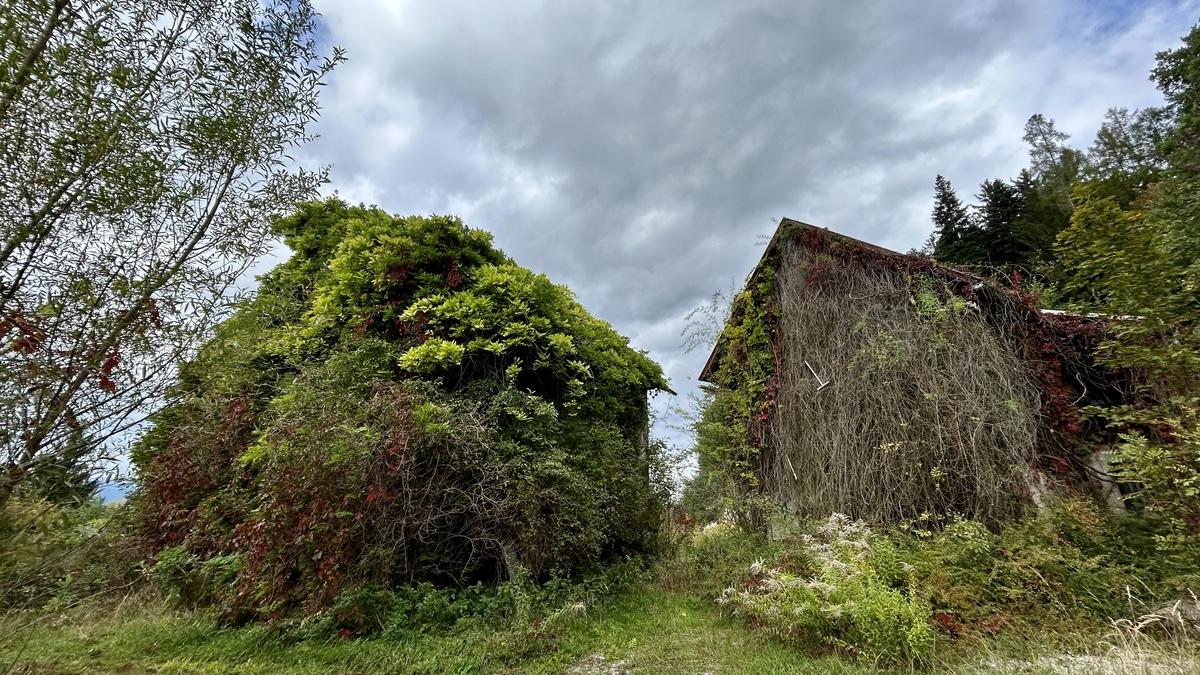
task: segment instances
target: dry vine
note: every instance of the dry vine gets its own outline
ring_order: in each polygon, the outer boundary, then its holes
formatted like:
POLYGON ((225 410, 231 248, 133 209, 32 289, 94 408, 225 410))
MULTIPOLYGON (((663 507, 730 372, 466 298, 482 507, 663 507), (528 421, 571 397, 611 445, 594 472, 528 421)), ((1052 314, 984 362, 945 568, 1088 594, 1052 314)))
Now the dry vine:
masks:
POLYGON ((780 304, 778 388, 768 444, 761 459, 761 472, 769 490, 800 511, 812 514, 846 513, 856 518, 888 522, 922 518, 923 514, 960 513, 983 519, 997 519, 1018 509, 1024 473, 1034 461, 1038 429, 1039 394, 1035 381, 1008 338, 991 326, 969 304, 932 277, 908 275, 898 270, 846 262, 793 245, 785 256, 777 279, 780 304))

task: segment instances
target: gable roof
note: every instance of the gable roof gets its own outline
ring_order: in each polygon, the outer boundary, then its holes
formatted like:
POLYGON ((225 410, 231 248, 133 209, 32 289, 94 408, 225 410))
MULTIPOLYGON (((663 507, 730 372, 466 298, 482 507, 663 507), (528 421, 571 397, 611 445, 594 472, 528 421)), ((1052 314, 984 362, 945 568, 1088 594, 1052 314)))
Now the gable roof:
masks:
MULTIPOLYGON (((820 232, 824 236, 837 243, 887 258, 910 259, 910 255, 897 252, 853 237, 787 217, 781 219, 757 264, 747 278, 743 288, 751 287, 763 272, 767 264, 787 241, 808 230, 820 232)), ((713 379, 714 372, 727 345, 727 339, 723 329, 698 378, 701 381, 714 384, 713 379)), ((977 283, 983 282, 984 278, 967 271, 942 265, 930 260, 930 269, 940 275, 960 282, 977 283)))

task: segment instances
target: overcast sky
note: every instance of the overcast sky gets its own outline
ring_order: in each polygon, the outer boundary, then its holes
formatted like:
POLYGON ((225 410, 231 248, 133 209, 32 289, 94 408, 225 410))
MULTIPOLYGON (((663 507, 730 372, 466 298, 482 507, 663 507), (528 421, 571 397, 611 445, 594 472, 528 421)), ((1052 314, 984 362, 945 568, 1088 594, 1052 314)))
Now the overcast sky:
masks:
POLYGON ((1026 162, 1022 124, 1035 111, 1053 117, 1081 148, 1088 146, 1105 110, 1110 106, 1143 107, 1160 101, 1147 77, 1156 51, 1174 46, 1198 18, 1198 2, 933 2, 922 0, 871 2, 518 2, 317 0, 323 16, 322 40, 345 47, 350 61, 335 71, 323 96, 322 138, 301 155, 306 162, 332 164, 332 192, 398 213, 452 213, 495 234, 496 243, 519 263, 571 287, 582 303, 663 364, 677 392, 691 392, 706 354, 681 350, 682 318, 714 292, 744 278, 761 253, 762 241, 782 216, 796 218, 902 251, 920 245, 928 233, 933 177, 944 173, 967 199, 985 177, 1012 177, 1026 162))

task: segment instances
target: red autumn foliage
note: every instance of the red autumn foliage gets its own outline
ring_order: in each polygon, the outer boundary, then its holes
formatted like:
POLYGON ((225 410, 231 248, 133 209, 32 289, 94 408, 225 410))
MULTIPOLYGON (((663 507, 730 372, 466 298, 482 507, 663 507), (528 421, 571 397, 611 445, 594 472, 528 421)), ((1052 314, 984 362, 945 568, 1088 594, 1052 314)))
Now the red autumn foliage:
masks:
POLYGON ((9 314, 4 320, 0 320, 0 338, 4 338, 14 327, 22 336, 13 342, 12 349, 20 353, 29 354, 37 350, 47 338, 46 333, 36 325, 34 321, 25 317, 19 313, 14 312, 9 314))
POLYGON ((397 284, 401 283, 408 279, 411 272, 410 266, 406 265, 402 265, 388 270, 385 275, 388 280, 397 284))
POLYGON ((399 330, 402 335, 414 337, 421 343, 426 342, 429 338, 426 332, 427 320, 424 316, 420 316, 412 320, 406 320, 396 319, 394 322, 395 327, 399 330))
POLYGON ((106 376, 111 375, 120 362, 120 356, 118 351, 114 349, 108 353, 102 362, 100 373, 106 376))
POLYGON ((936 625, 938 626, 953 638, 958 638, 963 634, 964 628, 953 616, 943 610, 938 610, 933 613, 933 619, 936 625))
POLYGON ((14 341, 12 347, 14 351, 25 354, 33 353, 37 349, 41 342, 30 336, 26 336, 14 341))
POLYGON ((375 323, 375 319, 372 315, 355 325, 353 332, 354 338, 359 338, 363 336, 367 329, 368 329, 375 323))
POLYGON ((452 259, 449 264, 446 273, 446 278, 447 286, 451 289, 456 289, 465 281, 465 277, 461 273, 458 268, 457 260, 452 259))
POLYGON ((192 551, 208 554, 219 554, 229 551, 228 540, 222 530, 238 522, 245 514, 237 512, 236 507, 205 500, 213 495, 216 488, 231 483, 230 476, 240 471, 235 464, 235 459, 249 443, 256 417, 250 408, 248 397, 244 395, 234 399, 220 414, 220 422, 212 426, 221 429, 215 435, 199 432, 178 435, 170 441, 165 450, 152 459, 146 471, 153 479, 146 482, 144 513, 147 524, 145 531, 152 534, 150 546, 157 549, 187 542, 192 551))
POLYGON ((162 325, 159 309, 156 301, 152 298, 150 298, 147 303, 148 317, 150 322, 154 328, 161 329, 162 325))

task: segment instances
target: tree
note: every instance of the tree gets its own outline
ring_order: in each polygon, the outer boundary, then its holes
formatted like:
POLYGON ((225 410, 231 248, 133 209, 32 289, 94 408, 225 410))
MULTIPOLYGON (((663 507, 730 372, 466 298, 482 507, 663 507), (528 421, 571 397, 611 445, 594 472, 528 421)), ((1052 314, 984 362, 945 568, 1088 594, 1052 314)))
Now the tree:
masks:
POLYGON ((1163 137, 1161 147, 1167 163, 1161 187, 1162 199, 1155 212, 1162 225, 1169 254, 1179 262, 1181 274, 1172 292, 1184 306, 1183 312, 1190 318, 1200 319, 1200 190, 1200 24, 1183 39, 1184 46, 1157 54, 1157 66, 1152 72, 1152 78, 1162 91, 1167 102, 1167 114, 1176 122, 1163 137))
POLYGON ((0 336, 0 504, 21 484, 81 462, 103 459, 159 402, 176 364, 204 338, 229 301, 234 282, 269 242, 268 217, 311 195, 326 174, 289 167, 286 152, 312 138, 307 129, 318 114, 318 87, 343 55, 338 49, 323 57, 313 39, 316 15, 307 0, 219 0, 209 1, 113 0, 104 4, 70 0, 14 0, 0 10, 0 336))
POLYGON ((1030 170, 1023 169, 1014 184, 1021 197, 1022 203, 1020 212, 1012 225, 1013 237, 1016 243, 1017 259, 1013 261, 1026 266, 1032 266, 1049 256, 1056 237, 1070 222, 1071 213, 1069 209, 1065 209, 1055 190, 1038 181, 1030 170))
POLYGON ((1070 227, 1058 237, 1062 289, 1080 308, 1110 314, 1109 337, 1099 348, 1099 357, 1106 365, 1128 371, 1137 387, 1135 403, 1095 411, 1120 437, 1114 452, 1114 472, 1135 489, 1134 496, 1148 511, 1163 517, 1171 530, 1157 537, 1158 555, 1191 561, 1200 542, 1200 365, 1200 153, 1200 25, 1184 37, 1182 47, 1159 53, 1152 77, 1166 98, 1166 105, 1133 122, 1124 112, 1110 113, 1093 149, 1100 179, 1075 191, 1077 206, 1070 227), (1153 183, 1124 184, 1125 191, 1112 191, 1111 184, 1144 171, 1153 183))
POLYGON ((1128 206, 1142 190, 1159 179, 1166 164, 1161 148, 1172 121, 1168 109, 1152 107, 1132 112, 1125 108, 1111 108, 1106 112, 1105 119, 1087 155, 1087 178, 1104 186, 1105 192, 1115 197, 1124 205, 1128 206))
POLYGON ((1072 216, 1070 226, 1058 235, 1056 247, 1059 279, 1058 290, 1060 297, 1075 306, 1090 311, 1101 310, 1118 315, 1141 315, 1161 295, 1161 289, 1145 280, 1168 272, 1156 242, 1155 231, 1143 213, 1123 209, 1115 197, 1103 195, 1095 186, 1080 186, 1076 193, 1077 206, 1072 216))
POLYGON ((1025 204, 1025 198, 1017 185, 1000 179, 992 179, 982 183, 977 197, 979 201, 974 214, 984 245, 984 260, 980 261, 995 265, 1004 265, 1027 261, 1027 252, 1014 231, 1014 224, 1020 215, 1025 204))
POLYGON ((934 230, 931 236, 934 241, 932 249, 934 258, 944 262, 975 263, 985 259, 987 253, 983 250, 980 234, 971 221, 968 211, 956 194, 949 180, 939 174, 935 179, 934 209, 932 215, 934 230))
POLYGON ((1048 253, 1056 235, 1068 225, 1073 207, 1071 199, 1072 190, 1082 177, 1087 164, 1087 155, 1066 145, 1069 135, 1058 130, 1053 120, 1039 114, 1033 114, 1026 123, 1023 139, 1029 146, 1030 167, 1017 182, 1024 200, 1020 217, 1013 225, 1014 235, 1022 249, 1016 262, 1027 265, 1048 253))
POLYGON ((1071 150, 1064 144, 1070 135, 1058 130, 1053 120, 1038 113, 1031 116, 1026 122, 1023 139, 1029 146, 1029 154, 1033 171, 1040 179, 1053 175, 1063 162, 1064 155, 1071 150))

